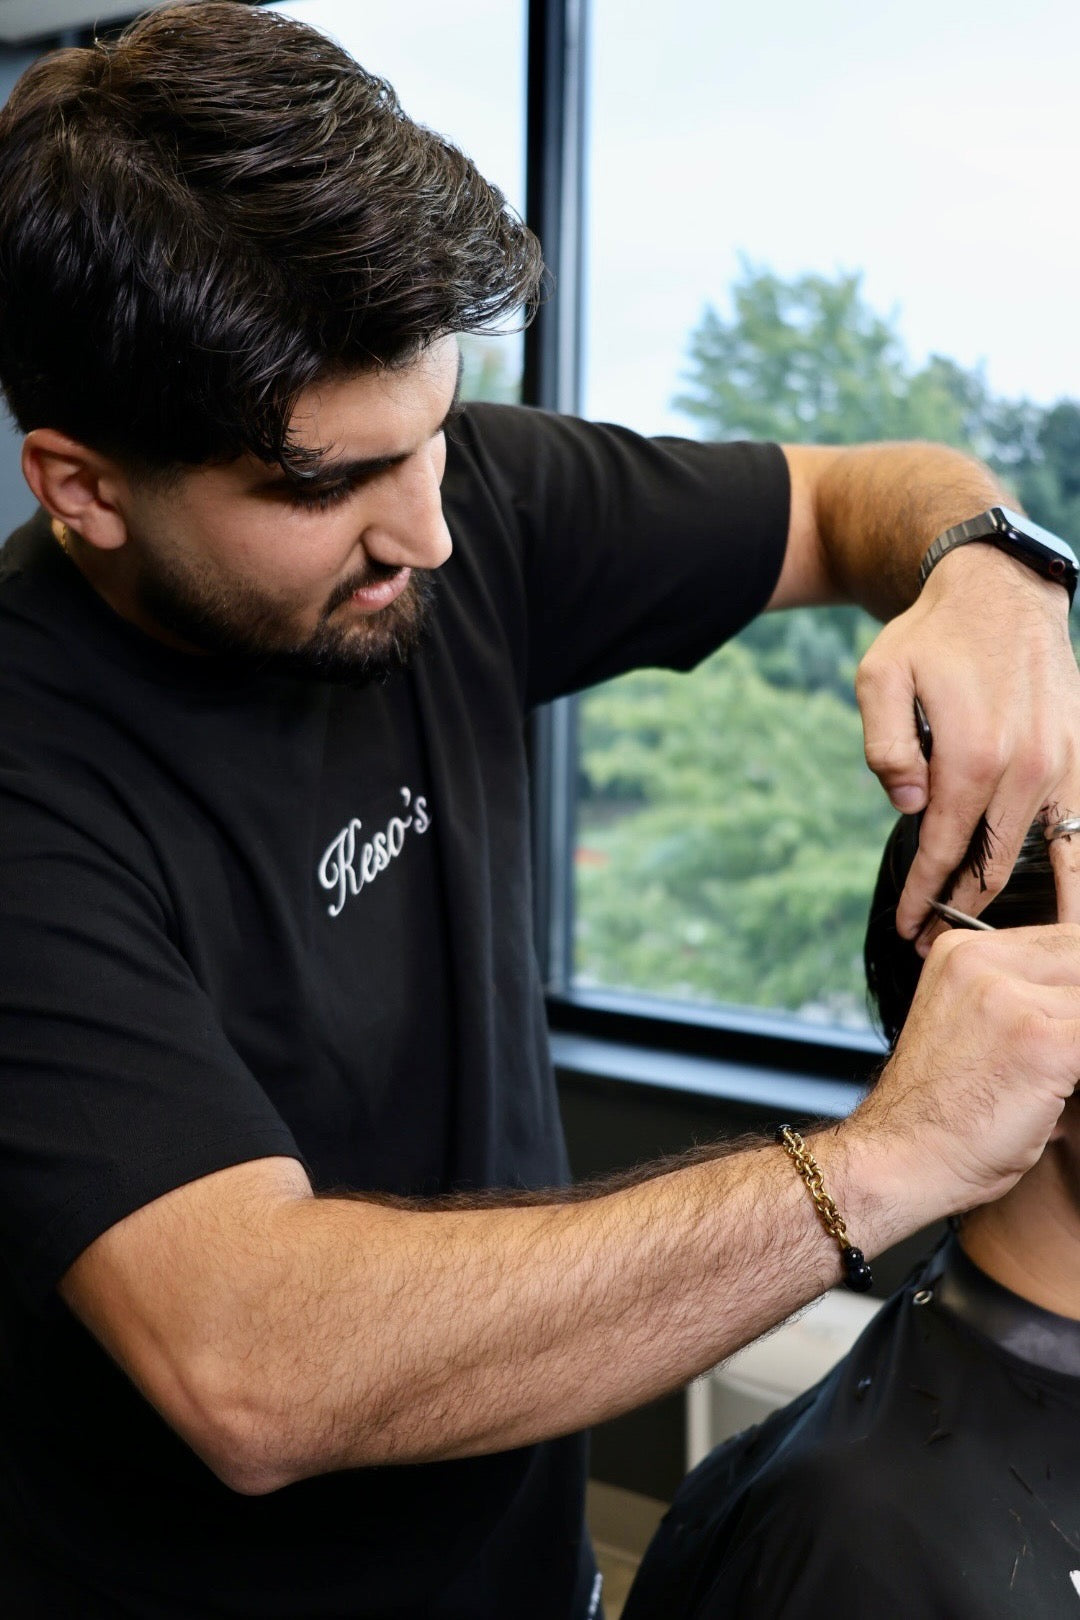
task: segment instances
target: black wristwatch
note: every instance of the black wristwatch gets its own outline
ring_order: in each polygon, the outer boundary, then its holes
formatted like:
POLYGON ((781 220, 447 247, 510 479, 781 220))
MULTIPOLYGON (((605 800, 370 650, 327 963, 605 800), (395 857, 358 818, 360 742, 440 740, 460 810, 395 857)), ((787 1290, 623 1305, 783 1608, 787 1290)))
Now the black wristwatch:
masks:
POLYGON ((1075 552, 1065 541, 1018 513, 1004 506, 995 506, 966 521, 947 529, 932 542, 920 564, 919 579, 920 589, 935 566, 946 553, 958 546, 979 541, 998 547, 1045 578, 1065 585, 1071 607, 1078 580, 1078 562, 1075 552))

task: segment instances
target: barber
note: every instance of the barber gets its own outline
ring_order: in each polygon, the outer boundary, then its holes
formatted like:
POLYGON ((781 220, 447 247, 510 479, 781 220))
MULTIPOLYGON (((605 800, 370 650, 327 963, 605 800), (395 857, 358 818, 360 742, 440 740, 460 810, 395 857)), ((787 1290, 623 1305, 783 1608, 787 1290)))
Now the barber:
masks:
MULTIPOLYGON (((984 889, 963 881, 952 899, 974 911, 1003 884, 1031 819, 1080 808, 1080 685, 1067 634, 1068 593, 1037 546, 1018 556, 990 526, 920 567, 934 539, 1000 504, 997 482, 968 458, 927 444, 838 450, 661 442, 513 408, 468 407, 452 428, 458 369, 452 333, 537 295, 537 248, 462 157, 400 115, 383 87, 311 30, 246 6, 198 4, 155 11, 116 47, 60 54, 29 70, 0 121, 0 375, 25 436, 24 469, 42 513, 8 543, 2 564, 0 1219, 9 1274, 0 1378, 0 1582, 13 1614, 98 1615, 585 1619, 597 1602, 582 1514, 584 1452, 576 1431, 677 1387, 860 1266, 826 1229, 781 1147, 710 1151, 594 1189, 546 1192, 565 1172, 529 927, 522 709, 638 663, 691 664, 760 609, 854 600, 890 620, 858 675, 869 762, 898 808, 927 812, 898 924, 913 937, 984 814, 994 832, 984 889), (912 720, 917 694, 936 739, 928 768, 912 720)), ((1040 1156, 1080 1067, 1080 840, 1054 843, 1062 918, 1055 951, 992 976, 963 974, 939 949, 900 1049, 862 1109, 810 1139, 828 1194, 866 1260, 929 1221, 999 1195, 1040 1156)))

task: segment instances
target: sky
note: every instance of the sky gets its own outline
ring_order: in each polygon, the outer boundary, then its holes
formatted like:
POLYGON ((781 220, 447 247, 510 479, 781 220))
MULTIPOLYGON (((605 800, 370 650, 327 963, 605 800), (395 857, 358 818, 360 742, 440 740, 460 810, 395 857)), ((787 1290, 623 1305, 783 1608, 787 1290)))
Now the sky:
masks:
MULTIPOLYGON (((863 271, 865 297, 882 315, 893 316, 914 362, 935 351, 984 370, 995 392, 1047 402, 1080 392, 1080 233, 1074 216, 1078 149, 1076 76, 1080 57, 1080 8, 1063 0, 903 0, 820 0, 737 7, 708 0, 593 0, 590 48, 586 412, 654 431, 688 431, 669 403, 679 388, 689 334, 709 301, 724 312, 741 253, 782 275, 863 271)), ((292 0, 280 8, 331 31, 368 67, 392 79, 410 113, 455 138, 519 206, 522 200, 523 10, 512 0, 397 0, 292 0)))
POLYGON ((692 0, 593 0, 590 197, 590 413, 605 414, 647 396, 658 413, 676 388, 686 336, 709 300, 724 310, 739 251, 782 274, 863 270, 865 296, 881 314, 893 314, 914 360, 939 351, 970 367, 982 361, 995 391, 1047 401, 1080 390, 1080 230, 1075 219, 1080 8, 1055 0, 1030 0, 1023 6, 991 0, 904 0, 904 4, 841 0, 731 7, 692 0))

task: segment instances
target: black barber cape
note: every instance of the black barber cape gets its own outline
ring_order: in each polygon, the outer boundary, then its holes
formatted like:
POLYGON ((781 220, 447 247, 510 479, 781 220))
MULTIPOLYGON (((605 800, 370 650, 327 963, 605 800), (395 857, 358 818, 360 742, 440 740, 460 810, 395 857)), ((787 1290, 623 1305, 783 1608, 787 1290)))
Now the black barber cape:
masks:
POLYGON ((923 1272, 890 1299, 835 1370, 816 1387, 770 1419, 714 1451, 685 1481, 642 1563, 622 1620, 959 1620, 1069 1620, 1080 1615, 1080 1324, 1033 1307, 983 1275, 951 1238, 923 1272))
POLYGON ((578 1437, 471 1461, 338 1472, 255 1498, 233 1494, 185 1447, 57 1300, 56 1281, 98 1233, 174 1187, 236 1163, 276 1154, 301 1159, 318 1191, 377 1189, 410 1194, 562 1183, 567 1174, 533 947, 523 717, 531 706, 640 664, 691 666, 762 609, 779 575, 789 514, 786 465, 778 448, 659 442, 515 408, 476 406, 453 429, 443 496, 455 554, 438 575, 433 629, 408 674, 362 688, 299 680, 170 650, 112 615, 37 518, 10 540, 0 562, 0 1267, 0 1615, 15 1616, 403 1620, 585 1620, 596 1578, 582 1523, 585 1443, 578 1437))

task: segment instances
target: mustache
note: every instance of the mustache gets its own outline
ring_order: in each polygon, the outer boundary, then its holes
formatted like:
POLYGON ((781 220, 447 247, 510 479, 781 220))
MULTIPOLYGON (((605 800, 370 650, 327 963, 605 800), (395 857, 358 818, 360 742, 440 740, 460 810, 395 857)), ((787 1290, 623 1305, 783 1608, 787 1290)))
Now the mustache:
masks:
POLYGON ((370 561, 367 566, 333 589, 323 612, 323 619, 328 618, 335 610, 346 602, 357 590, 388 581, 396 577, 401 571, 401 565, 384 564, 376 561, 370 561))

